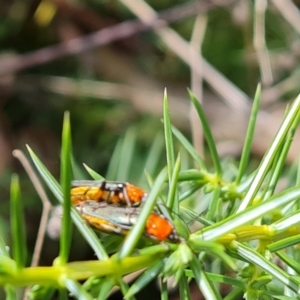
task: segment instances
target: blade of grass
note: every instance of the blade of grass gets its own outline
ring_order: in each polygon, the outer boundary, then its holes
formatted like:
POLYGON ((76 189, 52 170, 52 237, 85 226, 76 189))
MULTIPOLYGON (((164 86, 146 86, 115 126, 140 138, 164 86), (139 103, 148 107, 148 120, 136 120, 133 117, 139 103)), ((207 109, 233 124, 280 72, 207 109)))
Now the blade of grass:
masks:
POLYGON ((47 185, 52 192, 56 199, 57 199, 62 205, 63 199, 61 188, 59 184, 56 180, 39 159, 37 156, 29 146, 30 145, 26 145, 27 148, 33 162, 35 166, 47 185))
POLYGON ((285 140, 279 153, 279 158, 275 160, 275 167, 273 172, 272 173, 272 177, 269 184, 269 188, 266 193, 264 199, 268 199, 269 197, 273 195, 274 192, 281 175, 283 167, 284 167, 287 155, 294 137, 296 130, 298 126, 300 116, 300 112, 298 112, 298 116, 295 119, 292 125, 290 130, 287 134, 286 140, 285 140))
POLYGON ((140 291, 151 281, 158 276, 162 269, 164 265, 164 261, 162 260, 152 266, 147 268, 136 281, 132 284, 127 293, 124 297, 124 299, 127 299, 132 296, 136 294, 140 291))
POLYGON ((205 261, 207 254, 216 256, 218 257, 231 268, 235 271, 236 267, 235 263, 231 257, 224 251, 225 247, 221 244, 218 242, 211 242, 205 241, 198 239, 200 240, 197 240, 189 241, 189 245, 192 251, 193 251, 197 253, 201 252, 199 258, 203 261, 205 261))
POLYGON ((212 221, 216 214, 216 210, 217 208, 220 195, 221 190, 220 187, 217 187, 213 192, 212 200, 210 201, 207 214, 206 215, 206 219, 210 221, 212 221))
POLYGON ((188 198, 190 197, 198 191, 202 187, 197 184, 192 184, 194 185, 189 185, 191 186, 179 195, 179 202, 183 201, 188 198))
POLYGON ((191 234, 190 239, 196 239, 210 241, 214 240, 228 233, 232 232, 238 228, 259 218, 266 214, 271 212, 281 206, 283 206, 293 201, 296 201, 300 196, 300 191, 299 187, 295 187, 284 191, 270 198, 270 199, 255 206, 247 208, 247 210, 237 214, 229 216, 229 217, 221 221, 210 226, 206 227, 199 231, 195 233, 191 234))
POLYGON ((269 274, 273 276, 280 282, 293 291, 298 293, 299 292, 299 288, 298 284, 295 279, 294 281, 292 276, 290 275, 273 263, 271 262, 266 258, 261 255, 256 251, 249 247, 241 243, 235 242, 235 240, 232 244, 232 245, 240 256, 247 260, 248 262, 260 267, 260 268, 264 270, 269 274))
POLYGON ((111 158, 110 161, 107 172, 105 177, 111 180, 117 179, 117 173, 119 166, 119 157, 121 156, 121 152, 123 143, 123 139, 119 139, 115 147, 111 158))
POLYGON ((25 266, 27 251, 25 233, 25 224, 23 214, 20 192, 19 180, 17 175, 13 173, 11 180, 11 186, 10 190, 11 196, 10 195, 11 205, 10 213, 11 219, 11 228, 13 244, 13 257, 16 263, 16 267, 21 270, 25 266))
MULTIPOLYGON (((72 294, 72 295, 76 297, 76 299, 85 300, 92 300, 93 298, 92 296, 88 294, 80 284, 76 281, 70 278, 68 278, 66 277, 63 281, 63 283, 66 287, 72 294)), ((69 299, 69 297, 66 298, 69 299)))
MULTIPOLYGON (((190 155, 184 147, 183 145, 179 145, 179 149, 178 153, 179 152, 181 156, 181 168, 184 169, 189 169, 191 165, 191 159, 190 155)), ((193 164, 193 161, 192 162, 193 164)))
MULTIPOLYGON (((129 288, 128 284, 126 284, 123 280, 119 279, 121 280, 118 280, 118 283, 120 287, 120 289, 123 295, 123 298, 128 292, 129 288)), ((128 296, 128 300, 133 300, 137 299, 133 296, 129 297, 128 296)))
POLYGON ((178 154, 173 171, 171 178, 169 189, 168 197, 167 202, 166 204, 169 209, 175 213, 178 214, 179 210, 178 191, 177 187, 178 185, 178 175, 180 171, 181 162, 180 158, 180 154, 178 154), (176 201, 175 199, 176 197, 176 201))
MULTIPOLYGON (((159 197, 157 200, 156 205, 160 212, 162 214, 170 221, 172 222, 171 212, 169 208, 166 205, 166 201, 168 201, 161 196, 159 196, 159 197)), ((153 187, 154 182, 152 177, 146 172, 145 173, 145 174, 150 191, 153 187)))
MULTIPOLYGON (((157 207, 162 214, 170 221, 172 221, 172 217, 171 216, 170 211, 167 207, 165 203, 166 203, 166 200, 161 197, 159 197, 156 203, 157 207)), ((145 171, 145 174, 150 191, 153 187, 154 182, 152 177, 145 171)))
POLYGON ((222 175, 222 169, 220 160, 215 142, 206 117, 202 107, 200 103, 195 96, 190 90, 188 90, 190 97, 190 98, 193 103, 201 121, 203 129, 203 132, 205 136, 206 140, 214 165, 217 174, 220 176, 222 175))
POLYGON ((68 300, 68 293, 66 289, 59 289, 58 292, 58 299, 61 300, 68 300))
POLYGON ((285 231, 294 226, 299 222, 300 214, 300 210, 298 210, 285 217, 284 217, 279 220, 275 222, 271 225, 273 230, 275 230, 275 233, 278 234, 285 231))
POLYGON ((125 181, 127 181, 129 177, 130 169, 132 164, 132 160, 134 155, 134 151, 136 143, 136 138, 137 136, 135 128, 131 128, 127 131, 123 141, 122 147, 120 153, 118 164, 117 174, 116 175, 118 180, 125 181))
POLYGON ((176 127, 172 126, 172 131, 175 136, 182 145, 191 156, 198 165, 199 165, 200 169, 204 170, 208 170, 207 169, 204 162, 195 149, 192 145, 184 136, 176 127))
POLYGON ((205 226, 209 226, 215 223, 201 216, 202 214, 202 213, 200 214, 192 210, 182 206, 180 207, 182 211, 181 210, 182 215, 184 212, 191 220, 188 222, 192 222, 196 221, 200 223, 205 226))
MULTIPOLYGON (((83 236, 94 250, 96 254, 99 259, 104 260, 109 259, 107 254, 94 231, 86 224, 76 210, 72 206, 71 211, 71 215, 74 222, 76 226, 83 236)), ((60 186, 55 179, 47 169, 28 145, 27 144, 27 148, 32 159, 38 171, 51 191, 59 202, 62 204, 63 202, 63 197, 60 186)))
POLYGON ((169 106, 168 101, 167 92, 166 89, 164 93, 163 108, 164 132, 165 136, 166 152, 167 161, 168 177, 170 183, 171 181, 172 175, 175 162, 174 147, 172 135, 171 125, 170 116, 169 106))
MULTIPOLYGON (((300 155, 299 157, 297 167, 296 183, 295 185, 298 186, 300 186, 300 155)), ((300 209, 300 202, 298 201, 297 201, 294 206, 295 206, 295 210, 296 210, 300 209)))
POLYGON ((71 138, 70 117, 69 112, 66 112, 64 116, 63 125, 62 138, 61 161, 61 183, 63 194, 63 208, 62 225, 60 239, 60 244, 59 261, 55 261, 59 264, 65 264, 68 260, 69 255, 72 236, 71 229, 71 218, 70 214, 71 206, 70 196, 71 180, 71 159, 70 155, 71 151, 71 138))
POLYGON ((26 298, 24 294, 23 300, 32 299, 36 299, 51 300, 53 299, 55 291, 56 291, 55 287, 45 286, 35 284, 26 294, 26 290, 25 289, 26 296, 26 298))
POLYGON ((160 173, 155 181, 153 186, 146 201, 140 214, 136 224, 133 228, 129 233, 120 251, 119 256, 120 259, 125 257, 129 255, 133 250, 143 232, 145 228, 145 225, 150 214, 153 210, 161 189, 165 181, 167 176, 165 168, 160 173))
POLYGON ((268 250, 272 252, 276 252, 283 249, 293 246, 300 243, 300 234, 299 234, 283 239, 280 240, 272 243, 267 246, 268 250))
POLYGON ((188 88, 189 95, 192 102, 201 120, 202 125, 204 134, 206 139, 214 165, 217 174, 220 176, 222 175, 222 170, 219 156, 217 152, 216 146, 211 130, 209 124, 202 107, 199 102, 191 91, 188 88))
POLYGON ((300 270, 300 268, 299 261, 292 258, 289 255, 282 251, 277 251, 276 254, 282 261, 284 263, 289 266, 291 270, 293 270, 295 274, 293 275, 299 274, 300 270))
POLYGON ((161 300, 168 300, 168 289, 167 282, 165 280, 161 279, 161 300))
POLYGON ((266 177, 265 177, 263 186, 259 193, 258 198, 259 196, 259 201, 264 201, 268 199, 272 194, 272 192, 275 188, 276 187, 276 182, 272 181, 275 179, 274 176, 276 171, 277 165, 277 164, 280 160, 281 154, 283 150, 284 146, 284 144, 282 144, 278 151, 274 156, 274 158, 273 162, 270 166, 270 168, 266 177), (275 185, 275 186, 272 186, 272 182, 275 185))
POLYGON ((110 293, 112 289, 115 285, 115 279, 110 277, 109 277, 104 280, 105 281, 100 283, 101 287, 100 286, 99 291, 98 298, 96 298, 100 300, 104 299, 108 299, 110 293))
POLYGON ((4 286, 4 290, 6 295, 6 299, 11 300, 17 300, 19 299, 17 294, 17 290, 12 286, 8 284, 4 286))
POLYGON ((282 144, 286 137, 287 133, 294 122, 298 114, 300 107, 300 94, 294 102, 291 107, 285 118, 276 135, 271 145, 264 156, 257 170, 257 172, 248 190, 237 211, 238 212, 245 210, 248 205, 249 205, 256 195, 263 181, 278 150, 282 144))
MULTIPOLYGON (((223 283, 241 288, 241 289, 245 289, 246 287, 245 283, 244 282, 234 278, 228 276, 212 273, 210 272, 206 272, 206 276, 212 281, 214 282, 223 283)), ((193 278, 194 278, 194 273, 193 275, 192 270, 186 269, 185 272, 186 276, 193 278)))
POLYGON ((92 169, 90 167, 83 163, 83 165, 86 170, 89 174, 94 180, 104 180, 105 178, 92 169))
POLYGON ((249 159, 254 133, 257 117, 259 110, 260 101, 261 97, 261 84, 258 84, 255 95, 250 116, 248 127, 247 131, 244 145, 239 165, 239 168, 237 176, 235 181, 238 186, 241 181, 243 175, 244 175, 249 159))
POLYGON ((155 137, 147 156, 144 169, 150 174, 155 174, 155 172, 157 168, 159 162, 159 158, 160 158, 164 147, 164 143, 163 138, 160 132, 155 137))
POLYGON ((179 285, 179 289, 180 299, 183 300, 191 300, 190 290, 189 288, 188 281, 187 277, 183 276, 180 278, 179 285))
POLYGON ((244 291, 245 290, 239 287, 234 287, 226 296, 223 300, 231 300, 242 299, 243 297, 244 291))
POLYGON ((204 298, 212 300, 216 299, 217 300, 221 300, 222 298, 220 294, 216 291, 213 285, 206 275, 202 270, 201 264, 200 263, 195 256, 194 254, 192 260, 190 263, 190 267, 194 275, 194 277, 199 288, 202 293, 204 298))

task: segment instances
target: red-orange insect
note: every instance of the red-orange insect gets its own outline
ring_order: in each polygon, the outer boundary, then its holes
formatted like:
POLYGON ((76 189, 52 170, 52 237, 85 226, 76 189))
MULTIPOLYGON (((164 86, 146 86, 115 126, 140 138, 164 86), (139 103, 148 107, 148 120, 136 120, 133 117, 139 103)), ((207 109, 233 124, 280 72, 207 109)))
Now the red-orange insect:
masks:
POLYGON ((76 205, 78 203, 88 200, 100 201, 104 201, 110 204, 120 205, 135 206, 139 206, 142 202, 146 200, 148 195, 145 191, 138 187, 126 182, 118 182, 102 180, 98 181, 86 180, 77 180, 72 182, 71 195, 71 199, 72 203, 76 205))
MULTIPOLYGON (((141 210, 140 208, 128 207, 117 207, 104 202, 98 202, 90 200, 83 201, 77 205, 77 209, 85 220, 93 227, 101 231, 109 233, 115 233, 125 235, 136 223, 141 210)), ((160 241, 168 240, 179 243, 180 239, 172 223, 162 215, 155 213, 151 213, 147 221, 144 234, 150 238, 160 241)))

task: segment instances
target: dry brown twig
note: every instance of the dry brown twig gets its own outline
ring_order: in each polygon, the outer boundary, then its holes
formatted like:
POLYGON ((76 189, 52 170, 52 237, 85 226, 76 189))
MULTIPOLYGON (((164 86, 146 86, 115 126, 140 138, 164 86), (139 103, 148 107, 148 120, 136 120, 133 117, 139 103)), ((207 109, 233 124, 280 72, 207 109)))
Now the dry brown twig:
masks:
MULTIPOLYGON (((44 190, 44 189, 26 157, 22 151, 18 150, 14 150, 12 154, 16 158, 20 161, 32 182, 42 202, 43 206, 43 211, 41 217, 39 228, 37 236, 31 264, 32 267, 38 266, 39 261, 44 241, 47 225, 47 223, 52 206, 44 190)), ((24 299, 28 299, 27 296, 30 288, 27 288, 24 293, 24 299)))
POLYGON ((299 72, 294 72, 292 75, 287 78, 281 81, 275 85, 264 90, 262 94, 262 99, 264 99, 263 105, 272 105, 285 95, 289 93, 293 90, 297 88, 299 84, 300 76, 299 72))
POLYGON ((278 11, 289 24, 293 27, 296 32, 300 33, 300 14, 299 10, 293 2, 294 1, 288 0, 283 1, 281 0, 272 0, 273 5, 276 7, 278 11))
POLYGON ((37 192, 42 202, 43 206, 43 210, 42 214, 38 233, 35 247, 32 259, 31 266, 37 266, 39 261, 40 255, 44 240, 47 224, 48 219, 50 212, 52 208, 52 205, 47 196, 44 189, 35 173, 28 160, 22 151, 18 150, 13 150, 13 156, 19 160, 27 173, 37 192))
MULTIPOLYGON (((189 54, 190 45, 174 32, 167 28, 159 29, 156 27, 156 30, 161 34, 161 38, 165 39, 166 45, 178 55, 184 61, 199 74, 203 74, 203 77, 213 89, 215 89, 222 98, 232 107, 241 114, 246 116, 250 110, 250 105, 249 98, 209 64, 209 63, 200 57, 191 65, 189 54)), ((128 24, 127 22, 97 32, 99 39, 95 38, 92 42, 86 44, 87 47, 73 49, 71 52, 63 52, 63 55, 75 53, 76 55, 80 49, 83 51, 101 45, 102 42, 107 43, 117 39, 126 37, 127 33, 129 36, 138 32, 135 28, 129 26, 129 31, 125 30, 125 35, 122 35, 124 32, 117 33, 117 35, 112 35, 109 39, 107 36, 107 32, 115 32, 110 29, 115 30, 121 26, 128 24)), ((157 19, 155 11, 152 10, 149 16, 142 22, 139 23, 147 29, 155 28, 155 26, 162 26, 166 23, 160 19, 157 19)), ((269 119, 269 115, 263 114, 263 116, 259 118, 259 123, 263 125, 263 129, 274 127, 273 121, 269 119), (263 124, 273 124, 270 126, 266 126, 263 124)), ((227 5, 237 2, 235 1, 221 1, 220 5, 227 5)), ((0 59, 0 72, 11 72, 11 69, 4 70, 0 59)), ((85 39, 81 38, 74 40, 80 43, 85 39)), ((204 5, 203 11, 208 10, 208 8, 204 5)), ((47 62, 48 57, 46 57, 43 63, 47 62)), ((202 5, 209 2, 201 2, 202 5)), ((277 1, 273 0, 273 2, 278 4, 277 1)), ((65 43, 69 46, 73 44, 65 43)), ((132 5, 136 5, 135 1, 132 5)), ((215 7, 214 3, 211 7, 215 7)), ((134 23, 128 22, 132 25, 134 23)), ((260 140, 261 146, 263 144, 260 140)), ((270 136, 271 139, 272 134, 270 136)))
MULTIPOLYGON (((202 73, 204 79, 221 97, 231 107, 240 112, 244 113, 250 111, 250 100, 247 95, 240 90, 225 77, 214 68, 203 58, 201 58, 199 54, 194 57, 193 64, 191 62, 189 52, 190 46, 182 37, 169 27, 163 27, 161 28, 154 28, 154 30, 167 47, 171 50, 192 69, 201 76, 202 73)), ((122 0, 122 3, 133 13, 137 16, 145 23, 151 24, 157 17, 156 12, 145 2, 138 0, 122 0)))
MULTIPOLYGON (((182 5, 165 11, 159 14, 149 22, 145 23, 139 20, 128 21, 100 30, 92 34, 61 43, 61 44, 44 48, 30 53, 10 58, 0 59, 0 76, 1 76, 13 73, 32 67, 50 62, 64 57, 70 55, 75 55, 91 49, 111 43, 117 40, 123 39, 128 37, 154 28, 158 28, 164 26, 168 23, 183 19, 184 18, 206 12, 216 6, 213 1, 205 0, 207 1, 197 1, 182 5)), ((237 1, 238 0, 226 0, 219 4, 221 6, 227 6, 237 1)))
MULTIPOLYGON (((248 96, 240 90, 226 78, 216 70, 204 59, 198 56, 191 66, 189 55, 189 44, 179 36, 176 32, 169 28, 159 28, 154 30, 169 49, 176 53, 179 57, 199 74, 203 74, 203 78, 220 96, 227 104, 227 106, 234 109, 229 112, 231 116, 227 115, 225 125, 229 128, 229 133, 224 133, 224 137, 227 138, 227 142, 232 140, 232 134, 239 133, 243 139, 246 126, 245 118, 249 116, 251 105, 248 96), (239 130, 231 130, 239 124, 239 130), (227 126, 234 122, 231 127, 227 126), (241 122, 236 119, 239 118, 241 122)), ((280 125, 282 118, 264 111, 260 111, 257 120, 257 131, 260 133, 255 136, 253 147, 257 154, 262 155, 269 145, 270 140, 272 139, 280 125)), ((145 22, 150 22, 156 15, 155 11, 147 4, 141 0, 123 0, 122 3, 127 6, 129 10, 135 14, 145 22)), ((292 160, 299 154, 299 141, 295 135, 294 142, 288 155, 288 161, 292 160)), ((238 144, 242 144, 240 140, 237 140, 238 144)), ((216 108, 214 106, 214 115, 216 108)), ((280 110, 277 114, 281 114, 280 110)))

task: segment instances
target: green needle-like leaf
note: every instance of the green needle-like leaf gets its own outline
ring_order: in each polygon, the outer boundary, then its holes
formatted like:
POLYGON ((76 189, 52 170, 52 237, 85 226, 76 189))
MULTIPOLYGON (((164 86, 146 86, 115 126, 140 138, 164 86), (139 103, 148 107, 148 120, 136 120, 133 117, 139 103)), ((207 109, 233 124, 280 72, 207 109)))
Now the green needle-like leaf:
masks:
POLYGON ((5 285, 4 290, 6 294, 6 299, 11 300, 18 300, 17 290, 11 285, 5 285))
POLYGON ((195 280, 205 299, 217 300, 221 300, 222 299, 221 295, 217 292, 213 286, 213 285, 202 269, 200 263, 194 255, 193 258, 190 264, 191 269, 194 275, 195 280))
POLYGON ((243 244, 237 242, 233 242, 232 244, 239 255, 241 256, 250 263, 251 263, 258 266, 269 274, 275 277, 278 281, 282 282, 285 286, 293 291, 298 293, 299 291, 299 287, 298 283, 294 280, 293 280, 292 276, 288 274, 276 265, 265 258, 256 251, 249 247, 243 244))
POLYGON ((166 300, 170 299, 168 297, 168 288, 167 283, 166 281, 161 279, 161 300, 166 300))
POLYGON ((176 127, 172 126, 172 131, 175 136, 186 150, 192 157, 199 166, 200 169, 205 170, 207 169, 204 162, 195 149, 191 144, 176 127))
POLYGON ((218 187, 214 190, 213 194, 212 199, 209 204, 208 213, 207 211, 206 218, 211 221, 212 221, 216 211, 217 207, 218 201, 220 201, 220 188, 218 187))
POLYGON ((99 174, 95 171, 85 164, 83 164, 84 167, 92 178, 95 180, 102 180, 105 178, 99 174))
POLYGON ((222 175, 222 170, 219 156, 217 152, 216 145, 209 125, 207 119, 205 115, 202 107, 199 102, 196 98, 194 94, 189 90, 188 90, 190 97, 191 100, 201 120, 204 134, 211 154, 215 169, 217 174, 220 176, 222 175))
POLYGON ((116 146, 115 147, 111 158, 110 161, 107 172, 105 177, 109 179, 110 180, 118 179, 119 181, 119 178, 117 178, 118 174, 119 165, 120 159, 122 152, 123 143, 123 139, 119 139, 116 146))
POLYGON ((173 142, 171 126, 170 115, 168 100, 166 91, 165 89, 164 98, 163 112, 164 116, 164 131, 165 135, 166 151, 167 160, 168 176, 169 182, 171 182, 172 175, 175 162, 174 146, 173 142))
POLYGON ((62 227, 60 239, 60 245, 59 262, 57 261, 60 264, 65 264, 68 260, 69 255, 72 236, 71 231, 71 219, 70 215, 71 207, 70 195, 71 181, 71 155, 70 157, 71 149, 71 136, 70 121, 70 117, 68 112, 66 112, 64 117, 62 137, 61 163, 61 182, 63 194, 64 201, 63 202, 63 208, 62 227))
MULTIPOLYGON (((122 279, 118 280, 118 283, 120 287, 120 289, 124 297, 125 297, 125 296, 128 292, 129 288, 128 284, 127 284, 122 280, 120 280, 122 279)), ((128 296, 128 300, 135 300, 135 297, 133 296, 129 297, 128 296)))
POLYGON ((98 298, 99 300, 103 299, 107 299, 110 293, 116 282, 114 278, 112 278, 108 277, 108 278, 101 283, 100 282, 98 298))
MULTIPOLYGON (((71 207, 71 216, 75 224, 84 237, 92 247, 99 259, 103 259, 103 260, 108 258, 107 254, 100 242, 99 239, 95 233, 83 220, 74 207, 71 207)), ((36 155, 28 145, 27 147, 30 155, 38 171, 51 191, 59 202, 62 204, 63 202, 63 197, 61 189, 59 185, 55 179, 36 155)))
POLYGON ((143 207, 136 224, 133 228, 129 233, 124 243, 119 255, 120 258, 123 258, 129 255, 133 250, 138 241, 139 238, 142 234, 145 228, 145 225, 150 214, 152 212, 160 192, 163 185, 166 179, 167 174, 164 168, 160 173, 155 181, 152 189, 149 194, 148 198, 143 207))
POLYGON ((166 204, 169 209, 175 213, 178 214, 179 210, 178 191, 177 187, 178 185, 178 175, 180 171, 181 163, 180 159, 180 155, 178 155, 175 164, 171 178, 170 184, 169 186, 169 190, 167 202, 166 204))
POLYGON ((183 300, 191 300, 190 289, 189 290, 188 278, 183 276, 180 278, 179 285, 179 289, 180 299, 183 300))
POLYGON ((160 260, 159 262, 148 268, 142 274, 131 286, 128 291, 124 298, 127 299, 132 296, 136 294, 140 291, 151 281, 158 276, 164 265, 164 264, 163 260, 160 260))
POLYGON ((92 300, 93 298, 92 296, 87 293, 79 283, 74 280, 70 278, 64 278, 63 283, 66 287, 72 294, 72 295, 76 297, 76 299, 85 300, 92 300))
POLYGON ((117 175, 116 173, 117 180, 126 181, 129 177, 130 171, 130 167, 132 163, 132 160, 134 156, 134 152, 135 148, 136 140, 137 135, 135 129, 132 128, 127 131, 123 141, 122 146, 120 153, 120 155, 118 158, 118 164, 117 175))
POLYGON ((285 249, 289 247, 293 246, 300 243, 300 234, 297 234, 297 235, 280 240, 270 244, 267 246, 268 250, 272 252, 276 252, 282 249, 285 249))
POLYGON ((260 101, 261 95, 261 86, 262 85, 258 84, 253 103, 248 127, 246 135, 245 142, 243 149, 241 158, 240 160, 238 173, 237 177, 235 181, 237 185, 239 184, 245 172, 249 159, 252 144, 256 122, 257 117, 259 110, 260 101))
POLYGON ((164 147, 164 143, 162 134, 159 132, 154 139, 154 140, 149 151, 144 165, 144 169, 150 174, 155 174, 155 172, 159 163, 159 160, 162 155, 164 147))
POLYGON ((300 196, 300 192, 299 188, 292 188, 283 192, 256 206, 248 208, 247 210, 242 213, 232 215, 225 219, 219 222, 205 228, 197 233, 193 233, 190 237, 193 239, 214 240, 226 234, 231 232, 240 227, 250 222, 255 220, 260 217, 277 208, 293 201, 297 200, 300 196))
POLYGON ((23 214, 22 205, 20 194, 19 180, 17 175, 12 175, 11 182, 11 225, 13 244, 13 257, 15 260, 17 268, 21 269, 25 266, 27 251, 25 233, 25 226, 23 214))
POLYGON ((239 207, 237 211, 238 213, 246 209, 256 195, 271 165, 278 150, 281 146, 286 137, 286 136, 298 114, 300 109, 300 94, 296 99, 291 107, 278 131, 272 144, 267 151, 260 165, 249 189, 239 207))

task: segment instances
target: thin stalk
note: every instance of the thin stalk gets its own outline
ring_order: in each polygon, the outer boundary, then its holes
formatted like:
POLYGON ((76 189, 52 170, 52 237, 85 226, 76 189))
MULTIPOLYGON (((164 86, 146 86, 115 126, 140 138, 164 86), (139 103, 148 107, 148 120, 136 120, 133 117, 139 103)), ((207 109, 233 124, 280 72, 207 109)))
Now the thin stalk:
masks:
POLYGON ((14 174, 11 179, 11 209, 10 213, 11 217, 11 226, 13 245, 13 257, 16 263, 16 267, 21 270, 25 265, 27 252, 25 233, 25 224, 23 215, 21 198, 20 193, 20 189, 18 176, 14 174))
POLYGON ((71 171, 71 159, 70 155, 71 151, 71 138, 70 117, 69 112, 66 112, 64 116, 62 139, 61 162, 61 183, 64 201, 63 202, 63 207, 62 228, 61 232, 60 241, 59 264, 65 264, 68 260, 69 255, 72 236, 71 231, 71 217, 70 212, 71 208, 70 193, 71 171))
POLYGON ((272 144, 267 151, 265 155, 251 184, 249 189, 236 212, 240 212, 246 209, 249 205, 256 195, 271 165, 278 150, 282 144, 286 137, 287 133, 290 129, 294 121, 297 117, 300 107, 300 94, 294 102, 291 107, 287 115, 279 129, 276 135, 272 144))
POLYGON ((255 95, 254 99, 251 113, 248 127, 247 131, 244 145, 240 161, 239 166, 238 174, 235 181, 236 184, 239 185, 244 174, 249 161, 250 154, 254 133, 257 117, 259 110, 260 101, 261 97, 261 84, 258 84, 255 95))
POLYGON ((173 142, 171 126, 170 115, 168 100, 166 91, 165 89, 163 104, 164 125, 165 141, 166 145, 166 149, 167 165, 169 182, 171 182, 172 178, 173 170, 175 163, 174 146, 173 142))
POLYGON ((216 144, 213 137, 209 124, 202 107, 201 105, 194 95, 190 90, 188 90, 190 97, 191 101, 192 101, 199 116, 200 117, 203 128, 203 132, 205 136, 212 158, 215 169, 218 176, 222 176, 222 170, 219 156, 217 151, 216 144))

